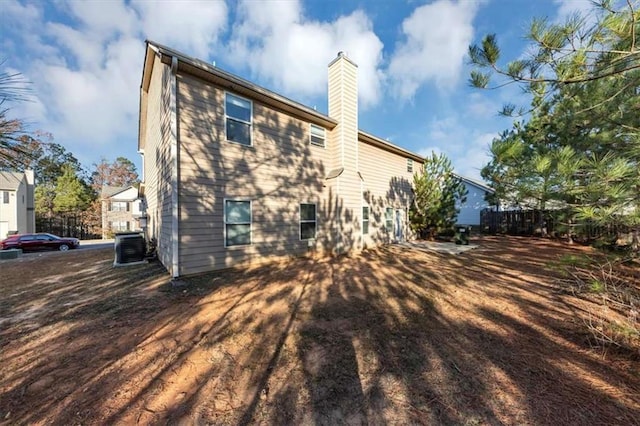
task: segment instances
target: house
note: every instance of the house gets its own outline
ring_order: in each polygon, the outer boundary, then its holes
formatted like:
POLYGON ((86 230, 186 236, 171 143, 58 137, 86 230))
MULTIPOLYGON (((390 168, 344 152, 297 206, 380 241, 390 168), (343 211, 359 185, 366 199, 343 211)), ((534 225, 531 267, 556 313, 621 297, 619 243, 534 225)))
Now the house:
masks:
POLYGON ((143 181, 141 188, 146 208, 146 238, 156 240, 158 258, 174 277, 299 255, 356 251, 376 245, 413 238, 408 223, 408 209, 412 201, 413 174, 422 170, 423 158, 358 128, 357 65, 342 52, 328 65, 328 116, 213 66, 156 43, 147 41, 140 95, 139 150, 143 158, 143 181))
POLYGON ((135 186, 121 187, 108 186, 104 185, 101 192, 102 212, 102 238, 108 238, 119 232, 141 230, 140 219, 142 215, 141 201, 138 194, 138 188, 135 186))
POLYGON ((467 191, 466 201, 463 203, 457 203, 456 207, 460 209, 457 219, 457 224, 461 225, 480 226, 480 212, 484 209, 492 206, 486 199, 486 196, 495 192, 494 190, 485 184, 469 178, 458 175, 457 176, 464 184, 467 191))
POLYGON ((30 233, 35 232, 34 173, 31 169, 24 172, 6 172, 0 171, 0 239, 4 239, 8 234, 21 233, 30 233))

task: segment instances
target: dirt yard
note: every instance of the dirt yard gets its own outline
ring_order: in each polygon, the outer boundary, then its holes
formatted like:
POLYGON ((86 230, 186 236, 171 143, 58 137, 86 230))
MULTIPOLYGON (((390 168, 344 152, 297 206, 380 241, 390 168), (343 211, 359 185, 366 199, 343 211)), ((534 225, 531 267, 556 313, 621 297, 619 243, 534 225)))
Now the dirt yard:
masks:
POLYGON ((113 269, 111 250, 91 250, 31 257, 0 263, 0 424, 350 424, 544 425, 640 425, 640 354, 635 351, 594 346, 584 322, 595 306, 586 300, 558 291, 547 264, 565 253, 588 250, 542 240, 483 238, 478 249, 456 256, 392 246, 354 256, 321 261, 304 259, 242 271, 230 271, 187 279, 185 287, 171 286, 165 271, 157 264, 113 269))

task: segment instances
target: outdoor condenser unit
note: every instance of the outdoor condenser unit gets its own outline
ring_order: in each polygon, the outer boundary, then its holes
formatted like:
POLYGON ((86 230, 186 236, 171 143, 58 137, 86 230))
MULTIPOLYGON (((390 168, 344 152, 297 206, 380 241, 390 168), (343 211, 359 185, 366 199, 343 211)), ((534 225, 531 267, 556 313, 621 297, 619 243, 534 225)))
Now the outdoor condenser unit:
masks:
POLYGON ((128 265, 143 262, 145 257, 145 243, 143 235, 140 233, 121 233, 115 235, 115 255, 114 266, 128 265))

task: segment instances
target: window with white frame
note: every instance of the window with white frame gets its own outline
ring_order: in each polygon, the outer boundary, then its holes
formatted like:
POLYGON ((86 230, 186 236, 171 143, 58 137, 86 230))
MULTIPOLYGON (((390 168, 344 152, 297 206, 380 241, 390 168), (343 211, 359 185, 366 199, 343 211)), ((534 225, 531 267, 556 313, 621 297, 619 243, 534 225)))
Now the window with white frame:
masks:
POLYGON ((248 100, 226 92, 225 104, 226 124, 226 140, 249 146, 252 145, 251 131, 252 123, 252 102, 248 100))
POLYGON ((126 221, 113 221, 109 223, 109 228, 113 231, 117 232, 126 231, 130 230, 130 222, 126 221))
POLYGON ((407 158, 407 172, 413 172, 413 160, 411 158, 407 158))
POLYGON ((7 191, 3 191, 3 203, 5 204, 9 204, 9 192, 7 191))
POLYGON ((310 123, 310 144, 318 146, 325 147, 326 133, 325 129, 319 126, 310 123))
POLYGON ((129 211, 129 206, 128 202, 124 201, 112 201, 111 204, 111 211, 129 211))
POLYGON ((300 203, 300 240, 311 240, 316 238, 317 225, 316 204, 306 203, 300 203))
POLYGON ((245 200, 225 200, 225 209, 224 213, 225 227, 225 246, 231 246, 248 245, 252 244, 251 231, 252 216, 251 209, 251 201, 245 200))
POLYGON ((387 207, 385 211, 385 227, 386 231, 390 231, 389 232, 393 230, 393 208, 389 207, 387 207))
POLYGON ((363 235, 364 235, 368 234, 369 224, 369 207, 367 206, 363 206, 362 209, 362 231, 363 235))

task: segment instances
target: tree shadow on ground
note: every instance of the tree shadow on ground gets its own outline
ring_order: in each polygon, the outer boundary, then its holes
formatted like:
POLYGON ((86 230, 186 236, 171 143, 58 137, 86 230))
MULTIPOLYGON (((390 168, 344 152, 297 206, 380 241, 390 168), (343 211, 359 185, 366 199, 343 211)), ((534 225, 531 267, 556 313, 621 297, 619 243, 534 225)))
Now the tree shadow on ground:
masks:
POLYGON ((183 422, 229 424, 272 423, 351 424, 419 423, 426 424, 605 424, 634 424, 640 416, 638 358, 628 354, 611 354, 605 360, 583 340, 572 318, 575 299, 555 292, 543 263, 566 250, 554 244, 522 247, 517 239, 487 240, 479 249, 459 257, 429 253, 393 245, 357 255, 323 259, 297 259, 244 270, 231 270, 185 279, 186 287, 167 287, 167 276, 154 265, 117 269, 110 268, 106 253, 56 263, 60 277, 54 280, 36 274, 28 278, 35 284, 21 287, 17 276, 0 303, 3 328, 0 337, 2 364, 0 414, 8 423, 172 423, 183 422), (71 264, 82 265, 89 261, 96 267, 77 274, 63 274, 71 264), (18 303, 31 309, 27 318, 18 303))

